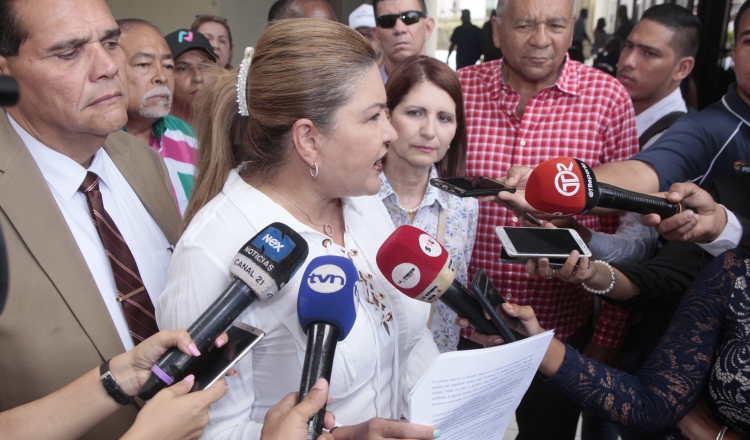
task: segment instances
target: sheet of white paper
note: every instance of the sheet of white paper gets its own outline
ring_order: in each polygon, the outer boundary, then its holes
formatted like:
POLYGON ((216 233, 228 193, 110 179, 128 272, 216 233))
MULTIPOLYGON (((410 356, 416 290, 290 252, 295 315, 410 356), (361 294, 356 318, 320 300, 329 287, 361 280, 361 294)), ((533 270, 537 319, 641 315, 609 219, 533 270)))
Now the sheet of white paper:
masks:
POLYGON ((509 344, 484 349, 444 353, 438 356, 410 394, 410 422, 435 426, 442 431, 441 440, 472 440, 501 439, 513 415, 537 370, 555 332, 547 332, 509 344))

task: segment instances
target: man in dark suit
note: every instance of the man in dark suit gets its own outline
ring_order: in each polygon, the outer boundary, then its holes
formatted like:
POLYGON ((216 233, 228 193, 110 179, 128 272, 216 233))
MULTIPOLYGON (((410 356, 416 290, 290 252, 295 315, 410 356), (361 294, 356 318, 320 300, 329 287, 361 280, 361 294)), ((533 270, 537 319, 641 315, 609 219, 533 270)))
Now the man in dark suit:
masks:
MULTIPOLYGON (((117 270, 103 241, 90 194, 79 191, 84 179, 96 172, 103 208, 128 247, 142 278, 142 286, 131 293, 153 301, 163 288, 172 247, 180 237, 180 217, 172 197, 170 179, 161 157, 148 146, 120 130, 127 121, 125 89, 123 75, 124 56, 118 44, 119 30, 104 0, 0 0, 0 74, 16 76, 21 90, 18 106, 0 111, 0 226, 6 238, 10 269, 10 291, 6 308, 0 319, 0 412, 47 395, 139 342, 124 308, 117 270)), ((119 438, 130 426, 139 408, 130 404, 89 433, 89 438, 119 438)))

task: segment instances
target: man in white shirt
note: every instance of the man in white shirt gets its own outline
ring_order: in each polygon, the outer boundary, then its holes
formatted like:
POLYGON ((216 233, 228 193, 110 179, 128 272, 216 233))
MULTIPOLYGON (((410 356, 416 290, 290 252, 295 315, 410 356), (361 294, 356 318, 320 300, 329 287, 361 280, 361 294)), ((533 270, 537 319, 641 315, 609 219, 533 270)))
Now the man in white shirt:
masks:
POLYGON ((636 115, 637 130, 642 150, 654 143, 670 124, 660 124, 662 128, 645 139, 644 134, 658 122, 669 115, 673 115, 674 119, 663 119, 672 122, 688 111, 681 94, 680 85, 693 69, 700 39, 700 20, 683 7, 672 4, 662 4, 648 9, 626 40, 619 59, 617 77, 631 97, 636 115))
MULTIPOLYGON (((129 249, 148 295, 153 302, 165 285, 171 249, 179 237, 180 218, 171 194, 171 185, 165 165, 157 153, 133 137, 120 131, 127 121, 127 97, 123 75, 124 55, 117 42, 120 32, 104 0, 0 0, 0 74, 16 76, 21 90, 18 106, 0 111, 0 225, 7 241, 10 292, 6 309, 0 319, 0 412, 47 395, 135 344, 133 338, 118 292, 121 281, 116 277, 88 204, 87 195, 78 189, 89 172, 98 174, 99 200, 129 249)), ((138 409, 132 403, 90 432, 88 438, 119 438, 133 421, 138 409)))

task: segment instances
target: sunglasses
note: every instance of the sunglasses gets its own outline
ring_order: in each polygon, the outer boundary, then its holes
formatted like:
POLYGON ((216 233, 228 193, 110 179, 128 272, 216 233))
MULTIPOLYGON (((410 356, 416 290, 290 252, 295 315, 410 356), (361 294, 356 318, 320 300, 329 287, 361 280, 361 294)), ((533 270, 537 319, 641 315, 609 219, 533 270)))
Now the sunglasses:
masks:
POLYGON ((421 18, 425 17, 426 19, 426 14, 420 11, 415 11, 408 11, 398 14, 394 14, 384 15, 377 17, 376 21, 378 26, 382 28, 393 28, 396 24, 399 17, 406 26, 411 25, 419 22, 421 18))

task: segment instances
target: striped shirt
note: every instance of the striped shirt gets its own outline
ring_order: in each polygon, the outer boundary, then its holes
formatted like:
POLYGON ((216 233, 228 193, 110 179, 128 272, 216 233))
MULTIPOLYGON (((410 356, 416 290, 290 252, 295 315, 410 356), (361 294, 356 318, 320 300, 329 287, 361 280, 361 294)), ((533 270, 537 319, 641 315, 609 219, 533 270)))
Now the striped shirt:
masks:
POLYGON ((184 215, 193 187, 194 179, 197 169, 195 165, 197 153, 197 140, 191 126, 185 122, 171 115, 160 119, 154 124, 150 138, 149 145, 157 151, 164 160, 169 173, 173 188, 173 194, 180 213, 184 215))

